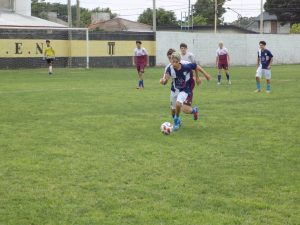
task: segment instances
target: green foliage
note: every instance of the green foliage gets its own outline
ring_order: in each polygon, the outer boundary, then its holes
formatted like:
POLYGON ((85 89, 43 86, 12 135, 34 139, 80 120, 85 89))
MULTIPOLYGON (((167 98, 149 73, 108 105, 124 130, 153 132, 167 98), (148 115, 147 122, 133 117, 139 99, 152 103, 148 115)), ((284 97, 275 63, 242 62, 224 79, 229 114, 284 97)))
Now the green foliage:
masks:
MULTIPOLYGON (((177 23, 177 21, 175 13, 172 11, 166 11, 165 9, 159 8, 158 8, 156 12, 157 23, 158 27, 160 25, 176 25, 177 23)), ((138 22, 150 25, 154 24, 153 23, 153 9, 147 8, 147 9, 143 11, 143 12, 138 18, 138 22)))
POLYGON ((300 21, 300 1, 298 0, 267 0, 264 6, 265 10, 271 14, 275 14, 278 18, 278 20, 284 22, 299 23, 300 21))
MULTIPOLYGON (((193 12, 195 17, 199 15, 206 19, 207 24, 214 24, 215 6, 215 1, 213 0, 197 0, 197 2, 195 4, 194 10, 193 12)), ((223 7, 223 5, 225 2, 225 0, 218 0, 217 15, 218 20, 218 24, 222 22, 222 20, 220 19, 222 16, 226 11, 223 7)))
POLYGON ((294 24, 292 25, 290 33, 295 34, 300 34, 300 23, 296 24, 294 24))
MULTIPOLYGON (((193 18, 193 25, 206 25, 207 23, 207 19, 200 15, 195 15, 193 18)), ((190 24, 192 24, 191 21, 190 24)))
POLYGON ((254 22, 255 17, 241 17, 236 20, 232 22, 232 25, 235 25, 241 27, 246 28, 254 22))
MULTIPOLYGON (((0 196, 0 225, 159 225, 296 225, 300 222, 299 205, 300 167, 299 148, 300 98, 299 65, 273 66, 272 94, 255 94, 255 67, 231 67, 232 85, 217 86, 214 81, 206 82, 199 88, 195 87, 194 102, 200 109, 200 121, 194 121, 191 115, 183 115, 183 125, 177 133, 165 136, 159 132, 161 122, 172 120, 169 114, 169 101, 170 87, 158 84, 163 68, 146 68, 144 91, 134 89, 137 82, 135 69, 55 69, 52 77, 48 77, 46 65, 44 69, 18 70, 0 70, 0 196)), ((216 68, 207 71, 216 75, 216 68)))
MULTIPOLYGON (((47 12, 57 12, 58 18, 67 22, 68 18, 67 13, 68 15, 67 8, 67 4, 45 2, 45 1, 32 0, 32 15, 43 19, 47 19, 47 12)), ((111 18, 116 18, 117 14, 110 12, 112 11, 108 8, 103 8, 103 9, 98 7, 98 8, 91 10, 84 8, 80 8, 80 14, 81 23, 83 27, 86 27, 91 24, 91 16, 92 12, 106 12, 110 13, 111 18)), ((73 24, 75 27, 76 19, 76 6, 73 5, 71 8, 72 12, 72 18, 73 24)))

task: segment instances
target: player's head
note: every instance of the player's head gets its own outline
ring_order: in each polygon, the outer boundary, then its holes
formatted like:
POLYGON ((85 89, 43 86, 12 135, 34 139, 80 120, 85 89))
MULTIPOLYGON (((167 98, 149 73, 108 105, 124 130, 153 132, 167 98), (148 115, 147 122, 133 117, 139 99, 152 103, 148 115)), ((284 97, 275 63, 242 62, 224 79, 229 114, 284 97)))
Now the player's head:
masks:
POLYGON ((50 40, 46 40, 46 45, 49 46, 50 46, 50 40))
POLYGON ((259 44, 260 49, 263 50, 265 49, 266 43, 265 41, 260 41, 259 44))
POLYGON ((185 55, 187 51, 187 44, 183 43, 182 43, 180 45, 180 50, 182 55, 185 55))
POLYGON ((176 52, 176 50, 171 48, 167 51, 167 56, 170 62, 171 62, 171 57, 174 52, 176 52))
POLYGON ((222 49, 224 45, 224 44, 221 40, 219 43, 219 48, 222 49))
POLYGON ((139 40, 137 40, 136 43, 137 48, 141 48, 142 42, 139 40))
POLYGON ((175 69, 178 69, 180 67, 181 55, 177 52, 173 52, 171 56, 171 63, 175 69))

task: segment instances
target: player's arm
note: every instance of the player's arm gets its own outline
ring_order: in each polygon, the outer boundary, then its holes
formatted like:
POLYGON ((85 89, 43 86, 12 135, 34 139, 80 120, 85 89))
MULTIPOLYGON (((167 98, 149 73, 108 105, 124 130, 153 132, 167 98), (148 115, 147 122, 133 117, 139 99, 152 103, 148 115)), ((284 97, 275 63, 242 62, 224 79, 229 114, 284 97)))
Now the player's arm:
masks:
POLYGON ((260 64, 260 59, 258 55, 257 62, 257 68, 258 68, 260 64))
POLYGON ((150 63, 149 54, 147 54, 147 65, 148 67, 150 63))
POLYGON ((219 55, 217 55, 216 58, 216 68, 218 68, 219 60, 219 55))
POLYGON ((160 84, 165 85, 169 82, 168 81, 170 78, 171 77, 169 73, 167 72, 165 72, 163 76, 160 80, 160 84))
POLYGON ((133 56, 132 59, 132 65, 135 66, 135 56, 133 56))
POLYGON ((228 52, 227 56, 228 68, 230 65, 230 57, 228 52))
POLYGON ((200 72, 204 75, 207 80, 211 80, 211 76, 200 66, 198 64, 195 70, 196 70, 200 72))
POLYGON ((273 61, 273 57, 272 57, 269 64, 268 69, 271 69, 273 61))
POLYGON ((47 56, 46 49, 45 49, 43 57, 43 60, 45 60, 47 56))
POLYGON ((198 70, 193 70, 193 75, 195 75, 195 80, 198 86, 201 85, 202 81, 200 77, 199 76, 198 70))

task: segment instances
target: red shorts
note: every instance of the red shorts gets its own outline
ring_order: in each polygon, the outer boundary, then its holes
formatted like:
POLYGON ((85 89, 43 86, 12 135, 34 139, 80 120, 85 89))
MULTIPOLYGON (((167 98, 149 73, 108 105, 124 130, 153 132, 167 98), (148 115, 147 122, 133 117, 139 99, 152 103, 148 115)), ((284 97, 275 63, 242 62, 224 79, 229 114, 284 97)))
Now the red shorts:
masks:
POLYGON ((221 69, 228 70, 228 63, 222 63, 218 64, 218 69, 221 69))
POLYGON ((144 71, 145 65, 143 64, 137 64, 136 67, 137 71, 143 73, 144 73, 144 71))

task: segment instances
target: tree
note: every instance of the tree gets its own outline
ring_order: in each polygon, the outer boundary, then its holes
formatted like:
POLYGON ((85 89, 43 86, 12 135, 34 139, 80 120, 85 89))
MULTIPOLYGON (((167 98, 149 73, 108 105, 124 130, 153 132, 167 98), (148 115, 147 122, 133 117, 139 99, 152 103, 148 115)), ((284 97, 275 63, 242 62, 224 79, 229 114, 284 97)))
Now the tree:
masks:
MULTIPOLYGON (((195 15, 197 16, 193 16, 193 25, 206 25, 207 23, 207 18, 204 18, 204 17, 200 15, 195 15)), ((190 24, 192 24, 191 22, 190 24)))
MULTIPOLYGON (((166 11, 165 9, 159 8, 158 8, 156 12, 157 20, 157 24, 158 26, 165 25, 176 25, 177 23, 177 21, 175 13, 171 11, 166 11)), ((153 23, 153 10, 149 8, 147 8, 147 9, 143 11, 143 13, 139 15, 138 20, 138 22, 147 24, 152 25, 153 23)))
MULTIPOLYGON (((194 17, 201 16, 206 19, 207 24, 214 24, 215 17, 214 19, 215 11, 215 0, 197 0, 197 1, 194 6, 194 10, 193 13, 194 17)), ((224 4, 226 0, 218 0, 217 15, 218 20, 217 23, 219 24, 223 21, 220 19, 222 16, 226 11, 223 7, 223 3, 224 4)))
POLYGON ((300 22, 300 1, 298 0, 267 0, 264 6, 264 9, 271 14, 275 14, 277 16, 278 20, 284 22, 282 23, 288 22, 295 23, 300 22))
POLYGON ((241 27, 246 28, 254 22, 255 22, 255 17, 241 17, 231 23, 233 25, 235 25, 241 27))
POLYGON ((294 24, 292 25, 290 33, 293 34, 300 34, 300 23, 295 24, 297 23, 294 24))

